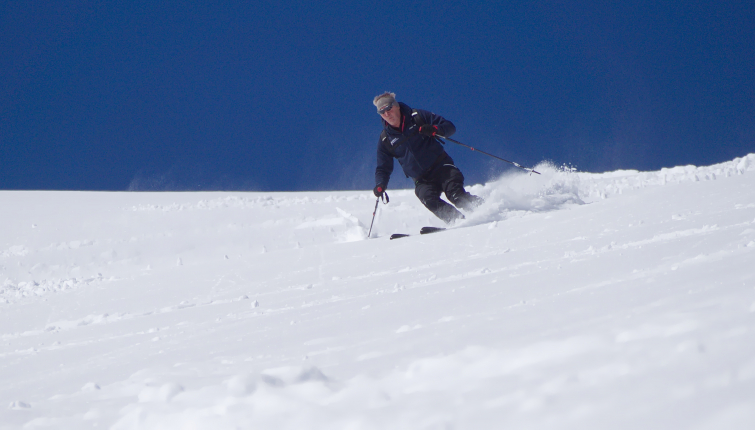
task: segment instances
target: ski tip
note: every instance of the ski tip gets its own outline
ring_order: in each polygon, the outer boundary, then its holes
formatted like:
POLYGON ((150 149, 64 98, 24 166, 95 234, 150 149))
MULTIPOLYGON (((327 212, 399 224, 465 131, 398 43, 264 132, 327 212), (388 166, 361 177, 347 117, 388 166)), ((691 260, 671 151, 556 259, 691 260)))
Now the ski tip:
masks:
POLYGON ((422 227, 421 231, 420 229, 420 234, 428 234, 437 232, 445 230, 445 228, 435 227, 422 227))
MULTIPOLYGON (((424 227, 420 229, 420 234, 425 235, 423 234, 428 234, 446 230, 445 228, 435 227, 424 227)), ((409 234, 403 234, 395 233, 397 234, 392 234, 390 237, 391 240, 410 236, 409 234)))

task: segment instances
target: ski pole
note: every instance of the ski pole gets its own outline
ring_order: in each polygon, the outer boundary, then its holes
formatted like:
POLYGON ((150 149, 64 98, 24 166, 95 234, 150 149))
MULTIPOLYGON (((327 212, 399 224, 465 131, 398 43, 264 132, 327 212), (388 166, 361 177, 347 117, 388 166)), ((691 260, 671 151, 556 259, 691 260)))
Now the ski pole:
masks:
POLYGON ((506 162, 531 173, 541 174, 533 169, 528 169, 522 166, 515 162, 510 161, 496 156, 480 150, 465 144, 453 139, 440 135, 436 135, 436 136, 449 141, 468 148, 473 151, 476 151, 483 154, 502 161, 506 162))
MULTIPOLYGON (((370 227, 368 234, 368 239, 370 236, 376 214, 376 213, 381 197, 378 197, 376 201, 375 207, 373 213, 373 215, 370 227)), ((388 194, 384 190, 383 195, 385 196, 384 199, 384 204, 388 204, 389 200, 388 194)))

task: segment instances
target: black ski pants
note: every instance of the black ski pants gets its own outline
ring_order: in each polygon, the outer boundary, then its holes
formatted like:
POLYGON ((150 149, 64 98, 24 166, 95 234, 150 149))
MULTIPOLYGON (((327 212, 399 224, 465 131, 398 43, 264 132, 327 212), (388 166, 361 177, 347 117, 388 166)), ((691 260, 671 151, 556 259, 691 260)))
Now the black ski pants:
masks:
POLYGON ((420 179, 415 181, 415 193, 422 203, 439 218, 448 224, 458 219, 464 219, 464 215, 451 205, 440 198, 441 194, 445 193, 447 199, 457 207, 467 211, 472 211, 483 202, 482 198, 472 195, 464 190, 464 177, 460 170, 452 164, 442 164, 420 179))

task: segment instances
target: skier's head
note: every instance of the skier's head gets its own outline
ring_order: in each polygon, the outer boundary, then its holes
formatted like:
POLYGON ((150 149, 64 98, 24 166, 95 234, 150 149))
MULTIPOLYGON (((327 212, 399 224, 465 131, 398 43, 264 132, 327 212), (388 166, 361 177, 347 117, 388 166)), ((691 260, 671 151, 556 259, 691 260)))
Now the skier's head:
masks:
POLYGON ((373 103, 376 107, 378 112, 385 121, 394 127, 398 127, 400 120, 400 109, 395 98, 395 93, 390 92, 386 92, 379 95, 374 98, 373 103))
POLYGON ((380 111, 382 111, 388 106, 396 103, 395 93, 389 92, 384 92, 374 98, 373 103, 376 107, 379 113, 384 113, 380 111))

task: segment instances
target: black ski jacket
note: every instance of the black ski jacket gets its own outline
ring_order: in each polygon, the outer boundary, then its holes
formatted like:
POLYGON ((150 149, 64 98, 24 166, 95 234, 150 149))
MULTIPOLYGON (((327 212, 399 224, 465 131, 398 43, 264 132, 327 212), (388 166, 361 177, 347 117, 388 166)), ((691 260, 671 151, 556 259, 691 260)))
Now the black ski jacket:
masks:
MULTIPOLYGON (((412 118, 412 109, 404 103, 398 102, 401 109, 401 125, 397 130, 381 119, 387 138, 387 142, 380 137, 377 148, 377 166, 375 176, 376 185, 387 186, 394 167, 394 158, 398 159, 406 176, 416 180, 420 179, 441 163, 446 164, 453 164, 453 160, 446 154, 442 145, 437 138, 419 134, 418 131, 419 127, 412 118)), ((428 111, 416 109, 425 124, 438 126, 438 134, 449 137, 456 132, 455 126, 449 121, 428 111)))

